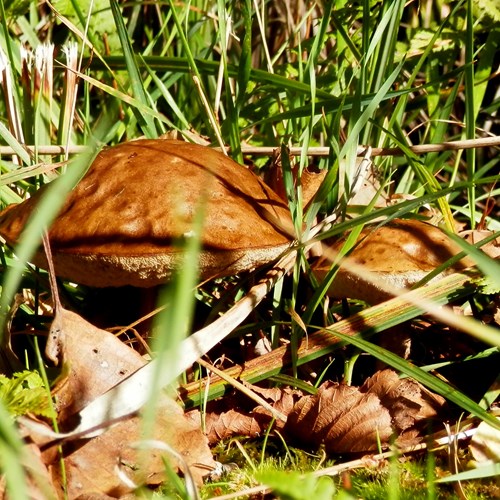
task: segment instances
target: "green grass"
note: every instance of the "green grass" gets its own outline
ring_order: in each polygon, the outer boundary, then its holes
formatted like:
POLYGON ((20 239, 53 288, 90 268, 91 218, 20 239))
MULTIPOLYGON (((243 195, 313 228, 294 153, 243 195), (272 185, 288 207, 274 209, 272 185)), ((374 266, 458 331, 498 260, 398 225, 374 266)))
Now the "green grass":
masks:
MULTIPOLYGON (((0 146, 10 145, 14 154, 1 156, 0 199, 2 205, 18 202, 43 185, 56 179, 16 249, 17 259, 4 247, 0 315, 4 328, 16 293, 34 278, 26 265, 39 243, 39 229, 55 216, 66 192, 76 183, 99 148, 143 136, 154 138, 168 131, 203 136, 216 145, 229 146, 232 158, 266 170, 269 158, 244 154, 243 146, 300 146, 303 152, 293 160, 282 147, 285 189, 300 244, 306 242, 314 220, 335 212, 339 220, 318 238, 333 237, 353 228, 356 232, 377 217, 414 217, 425 203, 440 214, 443 226, 453 233, 455 219, 471 229, 483 223, 496 231, 500 230, 498 206, 488 213, 488 200, 500 196, 498 148, 415 155, 408 146, 499 134, 493 114, 498 113, 497 41, 500 31, 498 8, 488 2, 438 1, 421 6, 401 1, 326 2, 310 5, 304 2, 261 2, 243 1, 141 3, 96 0, 90 13, 88 1, 53 1, 53 8, 29 2, 0 2, 0 45, 7 68, 0 97, 0 146), (408 199, 379 210, 369 206, 355 212, 348 204, 356 179, 356 152, 360 146, 401 148, 403 156, 374 156, 373 162, 381 184, 393 194, 403 195, 408 199), (329 172, 312 203, 304 206, 300 183, 294 187, 290 168, 294 160, 300 172, 310 164, 329 172), (38 77, 33 66, 29 69, 23 58, 23 45, 34 52, 43 41, 55 43, 53 70, 38 77), (89 155, 62 155, 49 156, 40 148, 53 144, 89 146, 89 155), (306 154, 310 146, 330 146, 329 156, 312 158, 306 154), (74 42, 77 53, 68 59, 62 47, 74 42), (24 144, 35 146, 30 153, 24 144), (59 160, 63 164, 46 168, 59 160)), ((331 324, 337 306, 325 307, 326 281, 310 292, 305 259, 300 257, 289 280, 279 283, 252 320, 240 329, 259 329, 277 344, 278 332, 298 347, 303 334, 303 325, 331 324)), ((164 295, 185 314, 159 318, 160 330, 188 333, 201 321, 193 315, 194 303, 213 310, 205 320, 230 307, 235 299, 215 300, 225 283, 206 286, 192 294, 193 275, 181 276, 164 295)), ((458 358, 483 353, 492 360, 498 346, 498 331, 473 319, 464 323, 472 353, 457 353, 458 358), (477 347, 475 336, 487 341, 477 347)), ((471 298, 479 311, 488 306, 498 287, 498 265, 466 244, 463 250, 472 256, 491 284, 471 298)), ((357 473, 354 485, 369 485, 369 494, 355 489, 353 495, 379 499, 383 488, 393 484, 393 498, 406 498, 407 493, 396 486, 401 470, 374 478, 357 473)), ((19 441, 7 418, 2 417, 0 445, 10 457, 20 453, 19 441)), ((386 362, 436 388, 434 379, 403 361, 383 354, 386 362)), ((486 418, 460 389, 450 398, 457 406, 486 418)), ((178 342, 165 335, 158 340, 158 349, 175 349, 178 342)), ((353 340, 362 351, 381 355, 376 344, 353 340)), ((20 468, 3 466, 9 482, 19 481, 20 468)), ((34 310, 26 305, 19 314, 28 324, 35 321, 34 310)), ((244 281, 230 281, 242 294, 249 288, 244 281)), ((345 346, 327 352, 336 359, 344 355, 345 346)), ((334 376, 343 377, 343 368, 334 363, 334 376)), ((300 361, 294 357, 292 372, 297 374, 300 361)), ((39 63, 53 62, 51 57, 39 55, 39 63)), ((73 291, 76 303, 86 290, 73 291)), ((445 394, 450 385, 439 385, 439 391, 445 394)), ((353 364, 354 378, 363 371, 353 364)), ((287 470, 290 463, 272 465, 287 470)), ((416 485, 411 495, 420 499, 416 485)), ((457 305, 466 307, 466 297, 457 305)), ((187 258, 197 254, 193 247, 187 258)))
MULTIPOLYGON (((366 500, 373 500, 391 498, 422 500, 432 498, 453 500, 460 498, 452 484, 436 484, 434 480, 447 475, 446 457, 441 453, 414 456, 401 461, 391 459, 379 461, 366 462, 366 466, 349 468, 336 472, 331 472, 329 476, 321 476, 321 468, 334 469, 337 464, 320 453, 308 453, 291 446, 285 450, 276 442, 271 442, 263 460, 259 443, 251 441, 244 445, 249 455, 245 458, 237 445, 233 442, 218 446, 215 451, 221 454, 217 457, 225 463, 230 463, 233 468, 219 479, 207 484, 201 492, 202 498, 211 498, 216 495, 222 495, 257 487, 256 477, 265 484, 273 486, 275 493, 279 493, 281 498, 296 500, 313 497, 317 499, 323 489, 327 491, 323 498, 347 499, 362 498, 366 500)), ((492 498, 497 494, 498 488, 494 478, 471 484, 461 483, 467 498, 480 500, 492 498)), ((343 457, 348 463, 349 457, 343 457)))

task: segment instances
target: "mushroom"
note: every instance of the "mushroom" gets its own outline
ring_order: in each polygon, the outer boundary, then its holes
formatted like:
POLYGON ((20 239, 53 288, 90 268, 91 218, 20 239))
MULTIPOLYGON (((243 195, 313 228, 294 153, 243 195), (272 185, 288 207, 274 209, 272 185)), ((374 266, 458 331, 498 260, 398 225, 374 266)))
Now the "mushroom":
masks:
MULTIPOLYGON (((199 267, 201 279, 234 274, 260 266, 277 258, 291 243, 292 225, 287 205, 253 173, 214 149, 180 141, 159 139, 132 141, 101 151, 86 174, 68 197, 61 211, 48 230, 57 275, 74 282, 95 287, 118 287, 122 286, 151 287, 164 283, 170 276, 178 261, 179 251, 176 241, 191 234, 193 218, 199 209, 204 211, 199 267)), ((0 215, 0 233, 11 246, 15 245, 30 215, 43 195, 43 188, 21 204, 8 206, 0 215)), ((44 268, 48 265, 42 250, 33 257, 33 263, 44 268)))
MULTIPOLYGON (((362 300, 373 305, 384 301, 393 296, 383 288, 389 287, 401 289, 410 287, 417 283, 432 271, 452 257, 461 252, 461 248, 438 228, 427 223, 415 220, 395 220, 375 229, 367 227, 361 233, 357 244, 349 255, 351 261, 363 267, 378 279, 374 282, 350 270, 348 262, 340 268, 327 294, 335 298, 349 298, 362 300)), ((331 267, 331 259, 327 259, 328 253, 311 267, 317 279, 323 280, 331 267)), ((475 265, 471 258, 465 257, 434 278, 434 281, 445 275, 475 265)), ((340 251, 345 242, 345 237, 333 243, 330 247, 335 253, 340 251)))

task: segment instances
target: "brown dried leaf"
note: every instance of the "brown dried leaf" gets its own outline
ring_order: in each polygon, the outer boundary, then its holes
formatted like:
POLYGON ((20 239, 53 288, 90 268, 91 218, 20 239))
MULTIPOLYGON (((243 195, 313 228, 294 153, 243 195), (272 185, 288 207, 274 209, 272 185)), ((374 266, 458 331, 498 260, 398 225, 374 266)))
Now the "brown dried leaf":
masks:
POLYGON ((362 397, 358 402, 351 410, 344 413, 341 418, 332 423, 324 439, 325 446, 327 451, 332 453, 347 452, 359 452, 372 451, 377 450, 377 442, 387 443, 392 433, 391 422, 391 418, 388 410, 382 406, 378 398, 373 395, 369 394, 362 397))
POLYGON ((310 429, 313 427, 316 417, 312 410, 317 400, 316 396, 307 395, 299 399, 299 400, 293 408, 291 413, 288 416, 287 422, 285 427, 288 428, 288 426, 293 425, 298 427, 302 427, 310 429))
MULTIPOLYGON (((135 417, 119 423, 100 436, 86 441, 74 450, 69 449, 65 450, 65 464, 67 480, 67 494, 69 498, 75 498, 81 495, 104 494, 114 497, 119 497, 131 492, 131 488, 123 483, 117 473, 118 465, 134 483, 152 486, 159 485, 165 478, 165 467, 163 459, 170 463, 173 468, 185 472, 185 465, 168 453, 152 448, 140 451, 130 446, 143 440, 145 430, 141 418, 135 417)), ((202 478, 215 468, 215 463, 207 444, 207 439, 201 432, 199 423, 188 419, 176 403, 166 398, 161 398, 151 438, 166 443, 182 456, 196 482, 201 485, 202 478)), ((58 464, 54 463, 50 468, 55 484, 62 484, 58 464)), ((62 488, 60 494, 62 499, 62 488)))
POLYGON ((349 452, 367 452, 376 450, 380 442, 386 448, 395 434, 397 444, 406 445, 419 443, 421 434, 420 426, 427 419, 435 416, 444 403, 444 399, 430 392, 416 382, 408 379, 402 381, 393 370, 383 370, 367 380, 360 388, 329 382, 324 383, 315 396, 305 396, 299 400, 290 414, 285 429, 288 433, 302 443, 317 446, 323 444, 328 452, 342 453, 349 452))
POLYGON ((317 446, 324 444, 327 452, 370 451, 376 449, 377 435, 386 435, 391 422, 389 414, 380 404, 378 398, 372 395, 363 395, 358 388, 331 382, 325 382, 314 396, 303 396, 289 416, 285 429, 289 434, 298 439, 302 443, 317 446))
MULTIPOLYGON (((237 394, 234 398, 227 397, 222 400, 211 402, 208 406, 205 418, 205 431, 210 444, 218 443, 221 439, 225 439, 235 436, 255 437, 266 431, 273 417, 269 411, 261 406, 250 407, 244 404, 250 400, 242 400, 241 395, 237 394)), ((292 410, 297 399, 301 394, 298 390, 276 388, 266 389, 255 386, 251 389, 265 399, 276 410, 286 415, 292 410)), ((280 429, 284 428, 284 423, 277 419, 273 424, 273 429, 280 429)), ((193 418, 199 418, 199 413, 196 409, 188 413, 193 418)))
POLYGON ((205 432, 210 444, 214 444, 222 440, 238 435, 238 436, 255 437, 261 434, 263 430, 262 418, 257 418, 241 410, 234 409, 219 414, 215 413, 207 413, 205 420, 205 432))
MULTIPOLYGON (((251 389, 265 399, 276 410, 284 415, 288 415, 294 406, 298 398, 303 395, 301 391, 295 390, 288 388, 261 388, 257 386, 252 386, 251 389)), ((251 411, 255 414, 260 413, 258 414, 266 415, 269 422, 272 417, 271 413, 266 409, 260 406, 257 406, 251 411)), ((277 419, 273 427, 276 429, 281 429, 285 423, 277 419)))
POLYGON ((355 405, 359 404, 361 396, 358 389, 354 387, 330 382, 325 382, 320 388, 316 396, 319 396, 319 405, 317 405, 319 412, 315 421, 311 427, 313 433, 317 435, 322 442, 324 437, 330 430, 331 426, 341 419, 345 414, 350 412, 355 405))
POLYGON ((137 352, 126 345, 109 332, 95 327, 73 312, 60 308, 57 313, 58 327, 60 331, 59 343, 64 365, 67 367, 67 375, 59 381, 53 392, 58 405, 59 423, 63 426, 68 417, 83 409, 88 403, 107 391, 135 371, 147 363, 137 352))
MULTIPOLYGON (((46 465, 47 459, 47 453, 43 453, 40 449, 40 445, 47 441, 43 437, 37 436, 30 436, 30 433, 24 426, 20 425, 19 430, 21 437, 26 438, 26 443, 23 449, 21 458, 26 476, 26 484, 28 491, 30 500, 42 500, 55 497, 55 488, 46 465)), ((0 499, 8 498, 5 491, 6 483, 5 478, 0 478, 0 499)), ((48 453, 52 461, 55 457, 54 453, 48 453)))
POLYGON ((395 371, 387 369, 376 373, 366 381, 360 389, 363 392, 368 392, 376 394, 380 399, 383 406, 389 408, 397 431, 404 431, 419 424, 437 415, 437 410, 445 404, 445 399, 438 395, 431 392, 417 382, 408 378, 401 380, 395 371))
MULTIPOLYGON (((124 344, 110 333, 95 327, 76 314, 66 310, 59 306, 49 345, 58 347, 51 350, 63 359, 67 374, 53 391, 58 401, 58 419, 60 427, 73 427, 72 417, 96 398, 106 392, 138 369, 145 365, 146 361, 135 351, 124 344)), ((120 496, 130 492, 131 488, 122 483, 116 471, 116 465, 123 461, 134 482, 158 485, 164 478, 165 465, 162 458, 163 452, 149 450, 143 454, 148 461, 141 461, 137 451, 131 448, 131 444, 143 438, 142 420, 138 417, 122 421, 98 437, 79 441, 77 446, 71 442, 65 446, 63 454, 67 478, 67 493, 70 498, 92 495, 120 496)), ((167 444, 183 457, 196 481, 201 482, 202 477, 216 467, 206 439, 201 430, 199 421, 194 422, 185 416, 182 409, 172 400, 162 393, 158 396, 158 411, 151 437, 167 444)), ((63 489, 58 462, 54 460, 49 465, 50 472, 62 498, 63 489)), ((173 456, 165 456, 175 470, 184 470, 184 464, 179 464, 173 456)))

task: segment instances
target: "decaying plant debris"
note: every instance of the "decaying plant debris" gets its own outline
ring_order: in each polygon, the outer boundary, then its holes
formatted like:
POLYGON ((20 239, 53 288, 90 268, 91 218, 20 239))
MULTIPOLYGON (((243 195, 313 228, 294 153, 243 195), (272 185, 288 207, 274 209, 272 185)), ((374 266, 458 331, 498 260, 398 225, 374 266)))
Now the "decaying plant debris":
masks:
MULTIPOLYGON (((3 2, 0 35, 0 231, 6 241, 1 253, 0 345, 0 407, 5 399, 11 414, 0 411, 0 497, 5 498, 132 498, 150 493, 193 498, 240 492, 246 487, 280 497, 321 498, 317 475, 343 475, 321 491, 361 498, 379 481, 384 488, 381 497, 402 495, 410 467, 426 463, 418 483, 430 499, 452 490, 438 482, 474 464, 477 477, 496 467, 498 438, 499 248, 498 9, 490 2, 381 2, 266 2, 133 2, 73 0, 69 2, 3 2), (47 229, 54 257, 38 243, 47 229), (260 474, 269 465, 295 471, 260 474), (355 467, 364 468, 365 475, 349 476, 355 467)), ((453 477, 457 494, 463 499, 465 488, 453 477)), ((499 494, 497 486, 485 490, 487 499, 499 494)))
MULTIPOLYGON (((256 390, 287 418, 286 422, 276 421, 273 425, 276 429, 286 434, 291 441, 313 449, 323 445, 327 453, 367 453, 387 448, 392 442, 404 448, 420 444, 425 434, 425 426, 433 419, 438 419, 444 415, 445 399, 427 390, 415 381, 400 379, 394 371, 386 369, 373 375, 360 387, 330 382, 323 383, 314 395, 305 395, 298 390, 282 389, 256 390)), ((219 408, 209 406, 205 424, 208 438, 211 443, 237 435, 257 436, 265 433, 273 418, 264 408, 258 406, 246 411, 239 408, 236 402, 240 398, 230 399, 223 405, 229 408, 222 413, 219 408)))

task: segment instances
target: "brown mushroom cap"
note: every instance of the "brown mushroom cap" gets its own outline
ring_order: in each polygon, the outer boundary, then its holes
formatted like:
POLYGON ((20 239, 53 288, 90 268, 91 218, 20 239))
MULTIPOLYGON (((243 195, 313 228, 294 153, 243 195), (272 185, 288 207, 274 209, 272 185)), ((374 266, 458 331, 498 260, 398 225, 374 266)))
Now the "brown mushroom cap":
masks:
MULTIPOLYGON (((104 150, 99 154, 82 180, 69 195, 61 211, 48 231, 57 274, 72 281, 93 286, 116 286, 129 285, 148 287, 163 283, 170 275, 178 260, 179 250, 173 241, 190 233, 195 215, 199 209, 204 210, 204 224, 201 238, 202 248, 199 264, 202 279, 233 274, 259 266, 277 258, 290 244, 291 237, 287 230, 292 227, 289 212, 285 203, 252 172, 211 148, 174 140, 137 140, 104 150)), ((43 189, 22 204, 8 206, 0 215, 0 233, 10 245, 14 245, 34 208, 43 194, 43 189)), ((47 265, 42 251, 32 260, 41 267, 47 265)))
MULTIPOLYGON (((435 226, 417 220, 396 220, 376 229, 368 227, 363 230, 358 240, 360 242, 349 255, 357 265, 362 266, 375 275, 379 284, 377 285, 349 270, 349 264, 340 268, 329 290, 329 295, 336 298, 348 298, 359 299, 374 305, 389 298, 391 294, 382 289, 385 284, 400 289, 410 287, 418 282, 437 267, 461 251, 460 247, 435 226)), ((434 279, 438 279, 442 276, 475 265, 471 258, 465 257, 434 279)), ((313 271, 319 279, 324 279, 332 264, 324 258, 313 265, 313 271)), ((344 238, 330 246, 337 253, 345 242, 344 238)))

